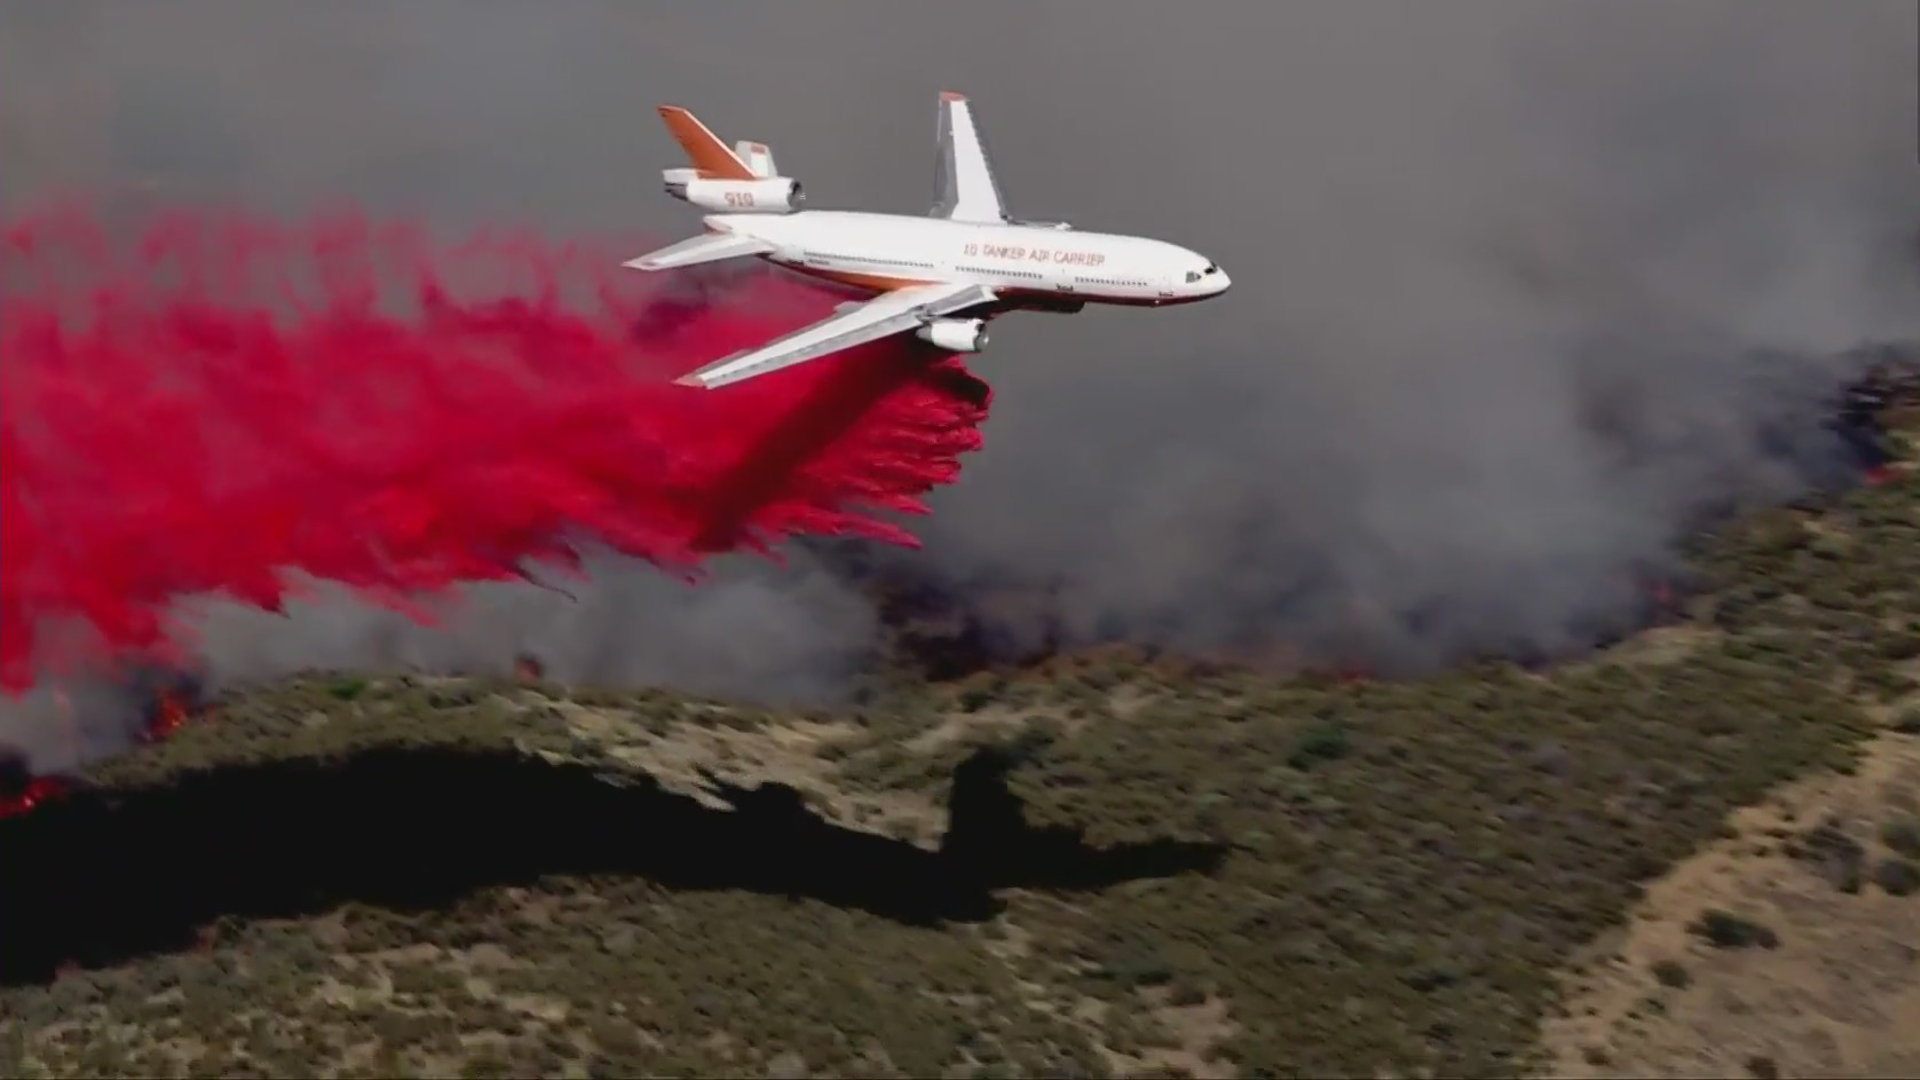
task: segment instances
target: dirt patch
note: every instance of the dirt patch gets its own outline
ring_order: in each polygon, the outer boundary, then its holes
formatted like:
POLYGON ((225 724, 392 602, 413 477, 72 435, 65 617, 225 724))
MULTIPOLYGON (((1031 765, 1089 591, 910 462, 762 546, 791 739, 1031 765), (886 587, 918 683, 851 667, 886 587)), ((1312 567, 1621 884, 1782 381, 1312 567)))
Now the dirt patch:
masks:
POLYGON ((948 747, 958 745, 976 734, 1017 731, 1029 724, 1036 714, 1035 709, 988 706, 972 711, 957 711, 946 714, 937 724, 905 744, 906 751, 921 756, 931 756, 948 747))
POLYGON ((1920 1076, 1920 891, 1906 891, 1898 866, 1920 784, 1920 737, 1889 733, 1875 740, 1851 775, 1829 775, 1792 785, 1765 803, 1734 814, 1730 838, 1717 842, 1652 885, 1625 928, 1592 945, 1582 966, 1566 978, 1565 1014, 1544 1024, 1543 1040, 1553 1076, 1920 1076))
POLYGON ((1711 626, 1693 623, 1655 628, 1638 635, 1602 654, 1594 662, 1606 662, 1644 664, 1670 664, 1677 663, 1704 650, 1723 639, 1724 635, 1711 626))
POLYGON ((1185 1076, 1203 1080, 1222 1080, 1237 1075, 1233 1065, 1218 1056, 1218 1047, 1238 1029, 1231 1019, 1226 1001, 1210 995, 1187 1000, 1162 987, 1141 991, 1140 1025, 1150 1032, 1146 1045, 1130 1055, 1107 1051, 1106 1056, 1118 1076, 1185 1076))
POLYGON ((716 788, 718 783, 750 787, 766 782, 784 783, 803 793, 809 805, 834 823, 911 842, 931 850, 948 823, 944 808, 914 793, 888 792, 850 795, 837 784, 830 756, 822 749, 857 737, 861 733, 853 723, 788 719, 776 724, 741 722, 725 707, 712 706, 694 722, 652 723, 627 711, 555 701, 542 703, 561 714, 571 735, 626 766, 643 770, 669 790, 688 795, 715 809, 731 808, 716 788))

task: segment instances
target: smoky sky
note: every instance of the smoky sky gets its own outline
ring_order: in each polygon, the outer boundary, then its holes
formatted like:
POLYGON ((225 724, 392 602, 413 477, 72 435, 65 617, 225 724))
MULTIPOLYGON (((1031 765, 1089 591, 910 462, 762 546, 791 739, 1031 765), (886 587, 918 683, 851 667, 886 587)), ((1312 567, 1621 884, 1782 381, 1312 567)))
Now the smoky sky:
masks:
MULTIPOLYGON (((1911 3, 1855 0, 1846 4, 1320 0, 1190 6, 1116 0, 962 4, 401 0, 376 5, 5 0, 0 9, 0 204, 83 186, 171 199, 235 199, 289 213, 345 202, 456 227, 508 218, 557 230, 689 233, 697 215, 659 193, 656 170, 681 163, 651 109, 664 101, 691 107, 724 137, 765 140, 818 206, 924 213, 933 200, 934 94, 970 92, 1014 214, 1164 238, 1215 257, 1236 282, 1226 297, 1180 309, 1010 316, 973 367, 997 388, 986 448, 935 501, 917 571, 965 587, 1042 583, 1069 637, 1126 636, 1195 648, 1260 634, 1414 656, 1503 640, 1555 645, 1622 600, 1626 575, 1662 563, 1688 516, 1730 494, 1772 497, 1805 482, 1829 450, 1814 437, 1779 437, 1780 416, 1833 381, 1829 354, 1864 338, 1914 333, 1916 17, 1911 3)), ((815 687, 869 642, 873 619, 801 553, 793 569, 727 569, 706 595, 611 564, 580 603, 533 592, 488 600, 436 645, 547 635, 579 671, 648 678, 692 670, 704 688, 815 687), (672 640, 672 664, 631 660, 672 640)), ((278 622, 273 667, 311 647, 332 662, 395 656, 390 623, 340 606, 278 622)), ((1034 632, 1018 604, 999 631, 1034 632)))

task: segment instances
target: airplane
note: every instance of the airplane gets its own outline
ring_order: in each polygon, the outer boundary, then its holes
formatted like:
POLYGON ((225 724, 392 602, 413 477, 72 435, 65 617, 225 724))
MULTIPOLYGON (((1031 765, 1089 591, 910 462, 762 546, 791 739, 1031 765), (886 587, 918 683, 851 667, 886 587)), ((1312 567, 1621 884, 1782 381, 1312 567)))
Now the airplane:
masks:
POLYGON ((1207 300, 1228 291, 1230 278, 1216 263, 1194 251, 1155 239, 1075 230, 1066 222, 1019 221, 1009 216, 967 96, 949 91, 940 93, 937 114, 936 202, 928 216, 804 209, 805 191, 798 180, 780 175, 768 145, 743 139, 730 148, 687 109, 666 104, 657 110, 693 167, 662 170, 667 194, 705 210, 703 234, 627 261, 622 266, 645 271, 662 271, 746 257, 878 295, 841 304, 823 320, 757 347, 721 358, 674 381, 681 385, 713 390, 908 331, 944 352, 978 353, 988 345, 987 321, 1012 310, 1076 313, 1089 303, 1156 307, 1207 300))

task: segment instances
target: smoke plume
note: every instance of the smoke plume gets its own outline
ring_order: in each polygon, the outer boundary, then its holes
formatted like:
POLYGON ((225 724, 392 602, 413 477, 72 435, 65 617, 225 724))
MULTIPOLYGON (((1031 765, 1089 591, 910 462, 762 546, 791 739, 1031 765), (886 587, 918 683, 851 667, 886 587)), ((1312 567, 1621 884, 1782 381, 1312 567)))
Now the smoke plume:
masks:
MULTIPOLYGON (((276 614, 300 597, 293 571, 425 622, 457 624, 427 648, 445 668, 503 638, 458 628, 524 626, 544 612, 482 593, 457 606, 433 603, 467 582, 521 582, 544 570, 559 593, 589 545, 686 577, 717 552, 766 550, 795 535, 831 535, 913 544, 901 527, 876 515, 924 512, 919 497, 957 472, 957 456, 976 447, 986 390, 959 366, 912 343, 881 343, 720 396, 671 386, 668 377, 779 331, 779 317, 815 318, 831 299, 794 284, 755 277, 701 300, 654 293, 647 278, 619 273, 612 253, 506 235, 445 249, 414 230, 340 217, 293 230, 238 218, 166 217, 124 244, 86 215, 67 213, 24 219, 5 230, 9 286, 0 296, 0 496, 7 537, 0 565, 0 684, 19 690, 43 674, 117 668, 127 660, 194 662, 196 617, 218 633, 206 665, 216 677, 261 674, 283 667, 266 626, 201 601, 212 596, 276 614)), ((775 643, 772 657, 731 657, 733 673, 792 683, 800 656, 814 682, 828 681, 836 634, 763 618, 759 627, 707 627, 780 602, 759 577, 735 577, 698 611, 687 611, 660 573, 648 585, 595 596, 547 629, 569 653, 560 670, 627 675, 672 664, 686 684, 736 649, 775 643), (609 604, 644 603, 677 630, 670 639, 581 633, 609 604)), ((397 618, 360 622, 347 639, 325 596, 302 605, 298 651, 312 665, 330 637, 370 662, 376 641, 396 642, 397 618)), ((823 613, 827 599, 801 576, 784 587, 823 613)))

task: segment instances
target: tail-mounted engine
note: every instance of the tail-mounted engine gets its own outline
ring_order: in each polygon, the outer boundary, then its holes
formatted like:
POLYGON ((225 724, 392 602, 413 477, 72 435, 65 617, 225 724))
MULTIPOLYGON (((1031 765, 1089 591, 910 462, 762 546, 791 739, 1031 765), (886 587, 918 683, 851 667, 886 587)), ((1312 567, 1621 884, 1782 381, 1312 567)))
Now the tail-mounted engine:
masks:
POLYGON ((750 213, 785 214, 799 211, 805 198, 802 186, 796 179, 776 176, 746 180, 704 178, 693 168, 677 168, 662 171, 665 191, 670 195, 706 210, 723 213, 750 213))
POLYGON ((962 353, 978 353, 985 349, 989 340, 985 319, 936 319, 915 330, 916 336, 943 351, 962 353))

